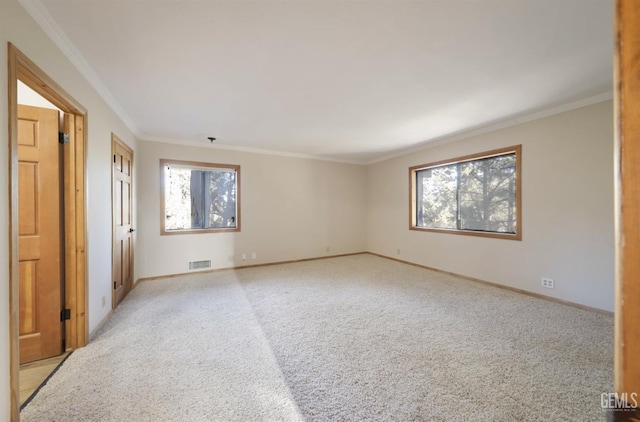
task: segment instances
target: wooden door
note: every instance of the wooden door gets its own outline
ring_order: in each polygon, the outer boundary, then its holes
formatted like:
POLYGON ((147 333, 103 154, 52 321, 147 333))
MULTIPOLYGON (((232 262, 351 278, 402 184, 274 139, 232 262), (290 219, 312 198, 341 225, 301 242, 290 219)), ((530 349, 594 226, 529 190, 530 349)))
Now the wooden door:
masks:
POLYGON ((114 309, 132 288, 133 284, 133 234, 134 230, 132 226, 132 185, 133 163, 133 151, 114 135, 112 139, 113 161, 112 180, 113 226, 113 290, 112 304, 114 309))
POLYGON ((32 361, 58 355, 63 352, 63 342, 61 317, 62 301, 62 241, 60 165, 60 145, 58 141, 59 116, 56 110, 25 106, 18 106, 18 156, 19 254, 19 333, 20 363, 32 361))

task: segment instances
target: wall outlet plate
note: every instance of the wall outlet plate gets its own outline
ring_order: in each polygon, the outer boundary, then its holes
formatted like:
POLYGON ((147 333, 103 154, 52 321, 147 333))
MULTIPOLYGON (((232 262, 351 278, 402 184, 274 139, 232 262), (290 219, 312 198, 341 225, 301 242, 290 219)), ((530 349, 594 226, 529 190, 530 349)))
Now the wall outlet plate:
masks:
POLYGON ((555 285, 555 281, 553 279, 544 277, 542 278, 541 279, 541 286, 546 288, 553 289, 554 289, 555 285))

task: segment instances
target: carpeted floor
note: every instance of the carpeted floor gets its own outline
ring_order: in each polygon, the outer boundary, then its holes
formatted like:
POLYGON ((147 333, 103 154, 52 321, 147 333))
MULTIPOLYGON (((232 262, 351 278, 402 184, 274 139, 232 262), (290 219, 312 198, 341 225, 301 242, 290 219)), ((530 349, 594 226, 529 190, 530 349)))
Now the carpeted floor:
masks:
POLYGON ((507 421, 593 421, 606 419, 600 405, 600 393, 612 391, 613 357, 613 318, 364 254, 360 255, 143 282, 129 295, 89 345, 74 352, 21 414, 22 421, 507 421))

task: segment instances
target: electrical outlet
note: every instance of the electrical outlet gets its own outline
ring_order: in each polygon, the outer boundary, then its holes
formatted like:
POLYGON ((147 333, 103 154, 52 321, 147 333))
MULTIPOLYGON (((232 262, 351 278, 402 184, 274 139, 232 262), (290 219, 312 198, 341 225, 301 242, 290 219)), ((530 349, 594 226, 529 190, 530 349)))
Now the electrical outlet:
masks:
POLYGON ((397 255, 400 255, 401 253, 400 249, 398 247, 397 251, 397 255))
POLYGON ((242 255, 242 260, 245 261, 246 261, 247 257, 247 255, 248 254, 244 253, 242 255))
POLYGON ((256 252, 252 252, 251 258, 255 260, 257 257, 257 256, 256 252))
POLYGON ((555 285, 555 283, 553 279, 543 277, 542 279, 541 277, 541 286, 546 288, 553 289, 554 289, 555 285))

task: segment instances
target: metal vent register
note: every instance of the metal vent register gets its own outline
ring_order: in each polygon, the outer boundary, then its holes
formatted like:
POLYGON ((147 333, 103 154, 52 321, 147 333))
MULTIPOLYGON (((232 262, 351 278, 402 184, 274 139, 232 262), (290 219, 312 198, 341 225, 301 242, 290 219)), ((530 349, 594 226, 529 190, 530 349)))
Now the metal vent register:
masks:
POLYGON ((200 269, 211 268, 211 260, 203 260, 199 261, 190 261, 189 264, 189 270, 196 270, 200 269))

